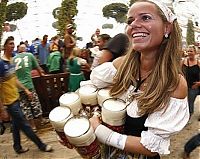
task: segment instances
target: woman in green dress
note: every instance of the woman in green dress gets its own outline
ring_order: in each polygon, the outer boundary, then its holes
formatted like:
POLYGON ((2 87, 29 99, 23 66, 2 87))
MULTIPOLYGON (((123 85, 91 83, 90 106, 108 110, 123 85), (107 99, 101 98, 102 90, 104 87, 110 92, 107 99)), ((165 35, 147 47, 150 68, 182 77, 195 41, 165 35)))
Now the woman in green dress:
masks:
POLYGON ((70 72, 69 83, 69 91, 72 92, 76 91, 80 86, 80 82, 84 80, 85 80, 85 78, 83 72, 81 70, 81 66, 86 64, 87 63, 86 60, 76 56, 78 53, 76 52, 80 52, 80 49, 76 49, 78 48, 74 49, 73 50, 70 55, 66 61, 67 66, 67 70, 70 72))

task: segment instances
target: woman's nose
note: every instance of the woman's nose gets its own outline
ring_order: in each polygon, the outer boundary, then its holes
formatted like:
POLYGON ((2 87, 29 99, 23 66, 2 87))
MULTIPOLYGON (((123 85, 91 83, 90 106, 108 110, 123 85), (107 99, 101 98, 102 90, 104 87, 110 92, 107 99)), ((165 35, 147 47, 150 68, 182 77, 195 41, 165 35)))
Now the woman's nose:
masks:
POLYGON ((130 27, 134 28, 141 27, 141 23, 137 20, 132 21, 129 25, 130 27))

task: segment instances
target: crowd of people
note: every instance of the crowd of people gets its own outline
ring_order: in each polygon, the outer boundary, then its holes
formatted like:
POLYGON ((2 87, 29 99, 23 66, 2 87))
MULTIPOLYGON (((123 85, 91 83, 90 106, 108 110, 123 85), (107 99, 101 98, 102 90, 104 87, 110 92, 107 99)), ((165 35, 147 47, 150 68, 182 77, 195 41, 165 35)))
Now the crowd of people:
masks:
MULTIPOLYGON (((111 38, 109 34, 101 34, 99 27, 91 37, 91 42, 87 43, 84 48, 78 48, 76 44, 76 38, 74 35, 74 27, 71 23, 66 26, 66 31, 63 39, 57 34, 48 41, 48 35, 44 35, 41 41, 37 37, 30 46, 27 41, 19 43, 16 51, 14 51, 14 37, 8 37, 5 42, 4 47, 4 54, 0 61, 0 89, 1 93, 0 107, 6 107, 12 121, 14 149, 17 153, 22 153, 29 150, 26 148, 22 148, 20 141, 19 130, 23 131, 38 147, 42 151, 48 152, 52 151, 52 147, 42 142, 35 133, 37 130, 34 119, 38 117, 42 124, 48 123, 48 119, 42 118, 42 111, 40 102, 31 79, 35 70, 37 75, 42 76, 46 74, 54 74, 66 72, 70 72, 69 81, 69 92, 75 92, 82 85, 90 83, 99 88, 111 87, 110 95, 115 98, 119 98, 127 102, 127 111, 125 125, 123 134, 114 131, 102 124, 99 117, 93 116, 90 120, 98 140, 103 144, 116 148, 105 155, 110 158, 111 154, 116 158, 120 159, 129 157, 155 159, 159 159, 161 154, 169 154, 170 139, 172 135, 181 131, 189 121, 194 111, 194 103, 195 99, 200 93, 200 61, 197 47, 193 45, 189 45, 186 50, 187 56, 181 54, 182 50, 181 31, 178 25, 177 18, 170 9, 161 2, 150 0, 143 0, 134 3, 130 8, 127 14, 127 25, 124 33, 120 33, 111 38)), ((189 159, 190 154, 200 143, 199 133, 190 139, 186 144, 183 159, 189 159)), ((1 135, 5 128, 1 121, 1 135)), ((0 111, 3 117, 3 109, 0 111)))

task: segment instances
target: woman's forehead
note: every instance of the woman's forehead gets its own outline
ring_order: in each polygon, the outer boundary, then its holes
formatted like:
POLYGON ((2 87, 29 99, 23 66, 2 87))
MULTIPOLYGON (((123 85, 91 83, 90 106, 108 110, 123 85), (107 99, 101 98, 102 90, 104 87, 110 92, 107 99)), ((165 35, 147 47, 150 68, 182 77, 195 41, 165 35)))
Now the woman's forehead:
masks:
POLYGON ((154 4, 150 2, 138 2, 134 3, 131 7, 128 12, 128 15, 134 13, 150 13, 154 12, 157 13, 157 9, 155 5, 156 4, 154 4))

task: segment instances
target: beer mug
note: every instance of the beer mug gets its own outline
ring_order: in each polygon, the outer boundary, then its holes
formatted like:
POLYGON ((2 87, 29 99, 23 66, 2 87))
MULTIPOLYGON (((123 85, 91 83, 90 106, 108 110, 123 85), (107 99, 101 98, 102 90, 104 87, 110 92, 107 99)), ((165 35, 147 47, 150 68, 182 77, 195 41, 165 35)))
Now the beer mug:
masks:
POLYGON ((70 143, 73 144, 78 153, 84 158, 91 159, 96 159, 100 158, 101 154, 100 153, 100 146, 97 140, 96 136, 92 127, 89 121, 86 117, 80 116, 78 116, 68 119, 64 127, 64 131, 67 138, 70 143))
POLYGON ((66 106, 70 107, 71 111, 72 111, 73 115, 78 115, 79 111, 81 110, 82 106, 80 98, 78 94, 74 92, 68 92, 64 94, 59 98, 60 107, 61 106, 66 106))
POLYGON ((83 106, 83 109, 81 110, 81 114, 87 116, 89 119, 93 114, 94 108, 95 110, 97 106, 98 108, 97 95, 97 87, 91 84, 87 84, 82 86, 81 86, 78 91, 79 95, 81 99, 81 102, 83 106))
POLYGON ((71 112, 70 108, 66 106, 64 107, 59 106, 57 107, 56 107, 52 110, 51 111, 49 114, 50 123, 51 123, 60 139, 61 139, 64 145, 71 149, 74 147, 69 143, 69 142, 64 132, 64 126, 67 120, 73 116, 73 114, 71 112))
POLYGON ((103 88, 99 90, 98 89, 97 97, 98 103, 101 108, 103 103, 106 99, 112 98, 109 93, 110 89, 111 88, 103 88))
POLYGON ((126 103, 122 99, 114 98, 110 98, 106 100, 105 100, 102 105, 102 120, 104 124, 105 125, 113 130, 118 132, 121 133, 124 131, 124 126, 126 115, 126 103))
POLYGON ((87 106, 93 106, 97 105, 97 87, 91 84, 86 84, 88 85, 84 85, 79 88, 78 92, 81 99, 81 103, 87 106))

